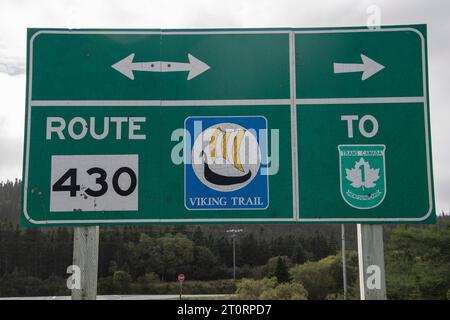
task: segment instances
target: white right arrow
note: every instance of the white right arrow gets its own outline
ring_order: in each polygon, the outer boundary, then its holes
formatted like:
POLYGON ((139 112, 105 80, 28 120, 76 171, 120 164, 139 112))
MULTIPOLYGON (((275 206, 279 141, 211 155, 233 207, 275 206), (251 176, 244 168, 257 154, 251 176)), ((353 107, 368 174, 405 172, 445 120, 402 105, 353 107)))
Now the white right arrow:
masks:
POLYGON ((369 58, 363 54, 360 54, 363 64, 341 63, 334 63, 334 73, 344 73, 363 72, 361 80, 365 80, 369 78, 373 75, 385 68, 384 66, 369 58))
POLYGON ((134 75, 133 71, 156 72, 172 72, 189 71, 188 75, 187 80, 190 80, 211 68, 207 64, 201 61, 192 55, 188 54, 189 63, 177 62, 160 61, 146 62, 133 62, 135 54, 132 53, 125 58, 110 66, 127 77, 132 80, 134 80, 134 75))

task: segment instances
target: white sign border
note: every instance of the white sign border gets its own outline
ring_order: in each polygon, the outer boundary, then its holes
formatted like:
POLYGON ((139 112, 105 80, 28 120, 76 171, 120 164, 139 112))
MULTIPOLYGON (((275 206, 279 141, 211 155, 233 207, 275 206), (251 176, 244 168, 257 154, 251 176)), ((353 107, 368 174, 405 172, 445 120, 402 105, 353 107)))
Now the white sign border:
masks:
MULTIPOLYGON (((367 98, 355 98, 355 103, 379 103, 424 102, 424 115, 425 143, 427 164, 428 186, 428 192, 429 208, 427 212, 424 216, 417 218, 299 218, 298 222, 330 222, 337 223, 354 222, 354 223, 363 222, 419 222, 427 219, 433 211, 433 195, 432 188, 431 165, 430 139, 429 134, 428 109, 428 98, 427 77, 425 43, 425 39, 422 33, 417 29, 410 27, 397 27, 399 28, 361 29, 346 29, 316 30, 294 31, 294 34, 312 34, 335 33, 348 33, 371 32, 393 32, 398 31, 405 32, 415 32, 419 37, 421 42, 422 64, 422 71, 423 97, 417 97, 367 98)), ((334 99, 305 99, 305 103, 300 99, 296 99, 296 103, 310 104, 323 104, 346 103, 351 103, 351 98, 347 99, 338 98, 334 99)))
MULTIPOLYGON (((30 38, 29 49, 27 115, 26 143, 25 148, 25 162, 23 188, 23 210, 25 217, 30 223, 39 225, 54 224, 65 224, 70 225, 83 224, 172 223, 186 223, 225 222, 229 223, 250 222, 330 222, 334 223, 383 222, 419 222, 427 219, 433 211, 433 199, 431 169, 431 159, 428 114, 428 93, 427 89, 425 41, 424 37, 420 31, 411 27, 390 27, 378 29, 344 29, 334 28, 299 31, 292 30, 266 30, 192 31, 124 31, 58 30, 41 30, 37 32, 30 38), (289 34, 290 78, 290 89, 291 95, 290 99, 229 100, 198 100, 164 101, 160 100, 138 101, 138 105, 144 106, 151 105, 165 105, 169 106, 206 105, 290 105, 291 111, 291 132, 292 154, 293 218, 257 219, 250 218, 236 219, 135 219, 67 220, 52 220, 38 221, 33 219, 28 215, 27 208, 28 175, 31 121, 31 106, 48 105, 46 101, 32 101, 33 41, 41 34, 135 34, 158 35, 229 34, 289 34), (425 135, 429 197, 429 210, 425 215, 419 218, 301 218, 298 205, 299 199, 298 185, 297 120, 296 112, 297 104, 322 104, 326 101, 330 104, 343 102, 342 98, 333 99, 297 99, 295 87, 295 35, 311 33, 344 33, 367 32, 394 32, 396 31, 409 31, 414 32, 420 37, 422 48, 423 97, 352 98, 346 99, 347 103, 358 100, 352 103, 385 103, 416 102, 423 101, 424 105, 425 135)), ((115 106, 136 105, 136 101, 117 101, 94 101, 98 105, 111 105, 115 106)), ((63 106, 78 105, 87 105, 87 101, 47 101, 53 105, 63 106)))
MULTIPOLYGON (((230 218, 222 219, 218 218, 204 219, 121 219, 57 220, 34 220, 29 215, 27 209, 28 171, 29 159, 31 116, 31 106, 46 106, 50 105, 59 106, 71 106, 86 105, 86 101, 32 101, 32 79, 33 45, 34 41, 40 34, 134 34, 157 35, 224 34, 285 34, 292 38, 292 30, 271 30, 225 31, 198 31, 186 32, 176 31, 172 32, 168 31, 104 31, 76 30, 72 31, 64 30, 40 30, 34 34, 30 39, 29 48, 29 54, 27 116, 26 148, 23 193, 23 210, 25 217, 30 223, 39 225, 68 224, 66 225, 89 224, 116 224, 139 223, 185 223, 226 222, 230 224, 242 222, 259 222, 263 223, 272 222, 296 222, 296 215, 294 209, 292 218, 230 218)), ((291 110, 295 108, 293 96, 289 99, 267 99, 245 100, 200 100, 191 101, 187 100, 173 101, 167 101, 167 106, 188 105, 261 105, 281 104, 290 106, 291 110)), ((134 106, 137 104, 133 101, 126 101, 124 104, 119 101, 96 101, 97 105, 109 106, 109 102, 116 106, 134 106)), ((138 105, 143 106, 155 106, 166 105, 166 101, 160 100, 150 100, 146 101, 138 101, 138 105)), ((297 120, 291 117, 291 127, 293 122, 297 120)), ((291 55, 291 47, 288 54, 291 55)), ((291 46, 291 40, 288 45, 291 46)), ((292 73, 292 67, 289 72, 292 73)))

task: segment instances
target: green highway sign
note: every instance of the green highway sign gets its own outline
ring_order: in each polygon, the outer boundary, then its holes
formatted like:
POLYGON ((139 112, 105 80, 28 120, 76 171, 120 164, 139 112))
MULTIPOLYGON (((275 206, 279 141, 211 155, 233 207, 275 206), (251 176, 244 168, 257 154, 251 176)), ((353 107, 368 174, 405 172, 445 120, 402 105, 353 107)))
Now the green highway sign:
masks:
POLYGON ((174 223, 431 223, 435 221, 428 99, 426 25, 379 28, 168 30, 94 30, 28 29, 27 93, 23 183, 22 226, 174 223))

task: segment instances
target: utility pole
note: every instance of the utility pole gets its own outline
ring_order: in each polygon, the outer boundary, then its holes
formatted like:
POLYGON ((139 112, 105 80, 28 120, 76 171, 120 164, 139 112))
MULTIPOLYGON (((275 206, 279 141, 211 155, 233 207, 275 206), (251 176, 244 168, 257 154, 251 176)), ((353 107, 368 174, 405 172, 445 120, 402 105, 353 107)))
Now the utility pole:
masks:
POLYGON ((345 251, 346 253, 345 242, 345 225, 343 224, 341 224, 341 247, 342 255, 343 275, 343 282, 344 296, 344 300, 347 300, 347 285, 346 266, 346 256, 345 251))
POLYGON ((238 233, 243 232, 243 229, 230 229, 225 232, 230 233, 231 233, 233 248, 233 280, 236 280, 236 259, 235 244, 235 240, 238 233))

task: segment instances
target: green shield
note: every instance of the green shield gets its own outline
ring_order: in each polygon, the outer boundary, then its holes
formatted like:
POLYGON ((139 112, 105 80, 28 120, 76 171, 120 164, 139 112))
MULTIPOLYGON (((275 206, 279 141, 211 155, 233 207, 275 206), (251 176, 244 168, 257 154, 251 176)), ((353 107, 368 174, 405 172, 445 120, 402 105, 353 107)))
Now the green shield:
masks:
POLYGON ((345 202, 352 207, 359 209, 370 209, 378 206, 384 200, 386 192, 385 145, 338 145, 339 152, 340 170, 340 188, 341 194, 345 202))

